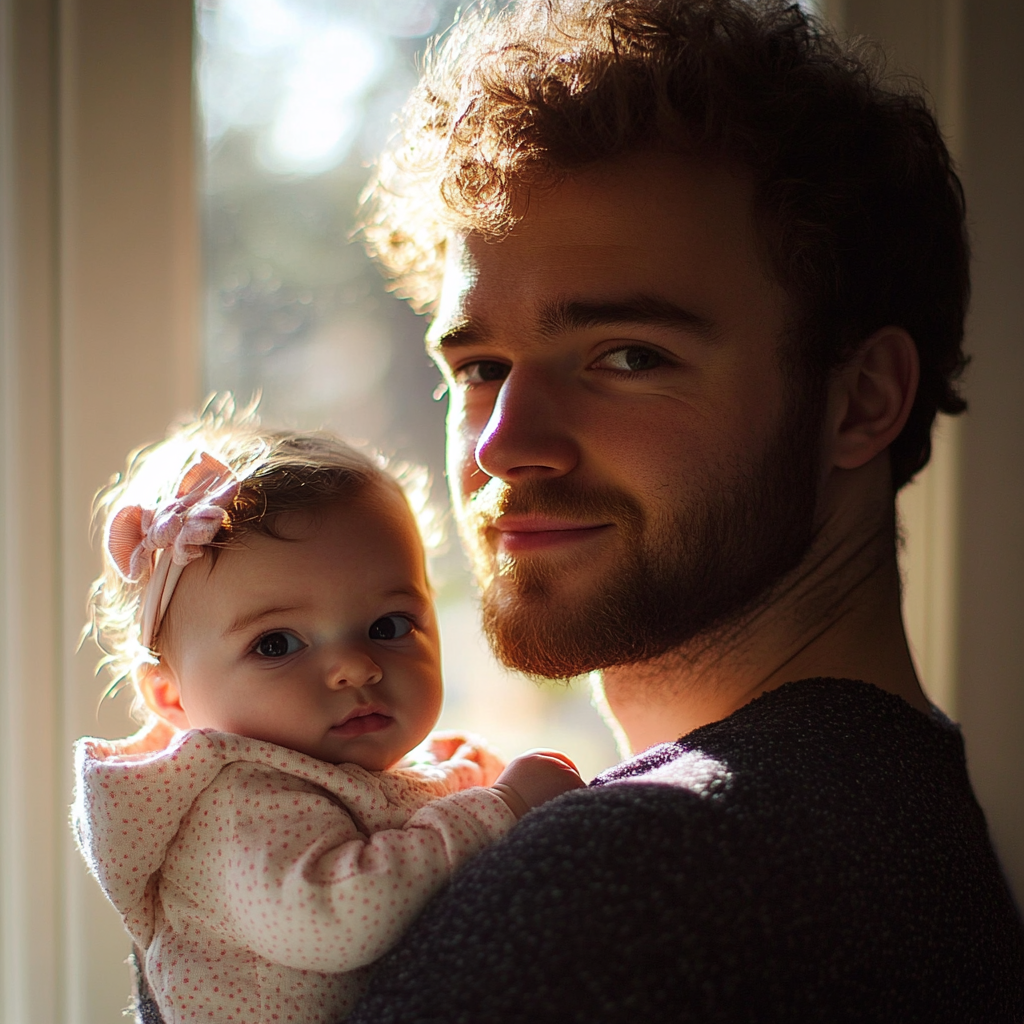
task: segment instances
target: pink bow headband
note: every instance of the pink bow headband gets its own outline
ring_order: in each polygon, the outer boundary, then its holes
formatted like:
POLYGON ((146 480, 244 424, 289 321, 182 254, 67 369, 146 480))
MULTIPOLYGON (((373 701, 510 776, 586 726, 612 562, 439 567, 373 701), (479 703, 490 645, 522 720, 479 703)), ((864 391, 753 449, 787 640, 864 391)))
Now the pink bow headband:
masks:
POLYGON ((169 605, 174 590, 186 565, 202 555, 204 547, 211 543, 227 519, 226 509, 238 493, 239 482, 232 470, 204 451, 198 461, 185 472, 173 499, 151 510, 137 505, 123 507, 111 520, 106 537, 107 550, 119 574, 129 582, 146 581, 140 621, 142 646, 149 648, 169 605))

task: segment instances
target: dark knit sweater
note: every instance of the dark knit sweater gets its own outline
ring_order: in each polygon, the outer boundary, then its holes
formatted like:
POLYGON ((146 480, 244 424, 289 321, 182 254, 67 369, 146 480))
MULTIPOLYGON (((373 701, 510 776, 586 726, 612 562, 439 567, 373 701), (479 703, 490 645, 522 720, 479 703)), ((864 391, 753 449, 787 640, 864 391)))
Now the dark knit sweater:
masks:
POLYGON ((425 911, 399 946, 380 962, 370 989, 349 1024, 488 1024, 710 1022, 898 1022, 1020 1024, 1024 1019, 1024 934, 968 780, 960 734, 942 715, 924 716, 898 698, 858 681, 808 680, 773 690, 725 719, 636 757, 601 776, 590 788, 568 794, 527 815, 511 834, 467 865, 425 911))

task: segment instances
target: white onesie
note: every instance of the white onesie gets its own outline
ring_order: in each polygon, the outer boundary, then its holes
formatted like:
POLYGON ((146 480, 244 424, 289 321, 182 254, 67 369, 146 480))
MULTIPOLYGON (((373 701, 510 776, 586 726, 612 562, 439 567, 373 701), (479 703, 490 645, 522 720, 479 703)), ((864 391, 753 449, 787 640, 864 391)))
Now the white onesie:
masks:
POLYGON ((469 760, 373 773, 351 764, 332 765, 272 744, 210 730, 194 730, 172 736, 153 730, 119 742, 85 738, 76 745, 77 790, 72 819, 83 855, 143 955, 145 972, 166 1024, 188 1021, 281 1022, 334 1024, 350 1010, 361 991, 367 965, 386 952, 453 869, 509 830, 517 819, 497 793, 480 787, 481 769, 469 760))

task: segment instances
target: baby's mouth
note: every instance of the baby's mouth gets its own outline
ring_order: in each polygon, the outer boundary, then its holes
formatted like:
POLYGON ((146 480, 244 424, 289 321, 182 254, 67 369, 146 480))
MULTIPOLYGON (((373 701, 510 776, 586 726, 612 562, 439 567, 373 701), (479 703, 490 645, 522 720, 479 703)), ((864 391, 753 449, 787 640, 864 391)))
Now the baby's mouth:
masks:
POLYGON ((340 723, 331 727, 329 734, 344 738, 352 738, 383 730, 393 723, 394 718, 386 713, 385 709, 375 705, 367 705, 353 709, 340 723))

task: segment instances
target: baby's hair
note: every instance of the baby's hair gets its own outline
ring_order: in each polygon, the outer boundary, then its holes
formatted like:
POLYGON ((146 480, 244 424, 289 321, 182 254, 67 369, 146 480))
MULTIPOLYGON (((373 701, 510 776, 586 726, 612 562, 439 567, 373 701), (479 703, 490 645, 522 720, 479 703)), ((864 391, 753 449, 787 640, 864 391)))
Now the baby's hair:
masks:
MULTIPOLYGON (((225 511, 225 522, 204 556, 215 562, 218 552, 251 532, 282 539, 276 523, 284 513, 319 510, 339 499, 353 498, 372 487, 382 488, 407 502, 422 528, 427 511, 427 474, 413 466, 388 467, 383 458, 359 451, 327 431, 297 432, 261 429, 253 404, 238 412, 230 394, 217 394, 208 401, 196 419, 173 428, 164 440, 131 452, 124 471, 96 495, 93 516, 100 536, 105 539, 112 519, 127 505, 150 508, 172 499, 184 474, 205 451, 231 469, 239 480, 238 492, 225 511)), ((103 696, 112 696, 128 684, 135 684, 142 669, 159 661, 160 631, 148 649, 141 641, 140 610, 147 580, 129 581, 119 572, 103 542, 103 571, 91 588, 86 636, 91 635, 105 654, 99 665, 114 677, 103 696)), ((148 715, 136 689, 132 715, 143 720, 148 715)))

